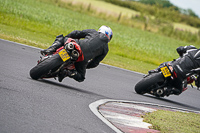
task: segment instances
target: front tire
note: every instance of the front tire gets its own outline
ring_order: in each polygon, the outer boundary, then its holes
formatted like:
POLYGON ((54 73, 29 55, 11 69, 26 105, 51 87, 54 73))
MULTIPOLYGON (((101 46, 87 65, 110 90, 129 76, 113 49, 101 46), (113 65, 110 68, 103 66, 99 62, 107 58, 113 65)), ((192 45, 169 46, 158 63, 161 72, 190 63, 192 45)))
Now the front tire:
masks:
POLYGON ((163 73, 154 73, 150 75, 148 75, 148 76, 144 78, 135 85, 135 89, 136 93, 140 94, 144 94, 150 91, 150 88, 151 86, 161 82, 165 82, 163 81, 165 80, 163 75, 161 74, 163 73))
POLYGON ((56 54, 40 63, 34 67, 30 70, 30 76, 31 78, 36 80, 40 78, 44 75, 48 73, 48 72, 54 68, 55 68, 61 65, 63 62, 59 55, 57 54, 56 54))

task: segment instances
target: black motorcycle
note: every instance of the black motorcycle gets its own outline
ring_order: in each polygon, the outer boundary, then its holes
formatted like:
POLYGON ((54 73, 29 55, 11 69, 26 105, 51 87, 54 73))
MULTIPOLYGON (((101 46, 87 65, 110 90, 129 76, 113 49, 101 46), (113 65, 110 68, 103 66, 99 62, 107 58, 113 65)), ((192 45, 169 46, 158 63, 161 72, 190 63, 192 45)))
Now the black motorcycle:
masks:
MULTIPOLYGON (((168 62, 164 63, 154 71, 149 73, 147 74, 149 75, 144 76, 142 80, 141 80, 135 85, 135 89, 136 93, 140 94, 144 94, 147 93, 153 95, 157 97, 161 97, 168 96, 174 94, 176 94, 177 89, 178 90, 175 86, 177 86, 177 82, 173 82, 178 78, 177 75, 177 74, 173 68, 173 67, 171 64, 171 62, 168 62)), ((197 79, 196 74, 197 74, 199 70, 192 70, 188 77, 182 83, 183 91, 187 89, 187 85, 190 83, 192 85, 191 83, 197 79)))

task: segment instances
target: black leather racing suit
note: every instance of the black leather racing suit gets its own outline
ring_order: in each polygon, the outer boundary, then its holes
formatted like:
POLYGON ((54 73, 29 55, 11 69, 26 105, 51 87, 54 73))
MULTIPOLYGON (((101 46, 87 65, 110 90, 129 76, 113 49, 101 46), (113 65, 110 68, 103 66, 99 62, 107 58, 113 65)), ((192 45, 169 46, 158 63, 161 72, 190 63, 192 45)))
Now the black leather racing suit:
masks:
POLYGON ((176 88, 180 90, 181 93, 183 88, 182 84, 183 80, 187 80, 185 79, 192 74, 191 71, 192 69, 196 69, 200 67, 200 49, 198 49, 195 47, 191 45, 189 46, 184 46, 186 47, 181 46, 177 48, 177 52, 178 52, 180 56, 181 57, 172 62, 172 65, 174 69, 177 74, 177 79, 173 81, 176 82, 176 88))
POLYGON ((200 49, 197 49, 196 47, 189 45, 191 46, 187 46, 183 47, 182 46, 177 48, 177 51, 181 57, 177 59, 172 64, 177 74, 177 76, 184 80, 185 79, 189 76, 190 76, 191 72, 192 69, 196 69, 200 67, 200 49), (180 49, 182 50, 179 50, 180 49))
POLYGON ((102 61, 109 51, 108 46, 109 39, 108 38, 105 34, 95 31, 97 30, 91 29, 88 29, 80 31, 78 30, 73 31, 66 36, 64 37, 61 35, 57 36, 54 43, 49 47, 53 47, 56 49, 64 45, 64 42, 69 38, 73 38, 80 46, 82 50, 84 56, 84 60, 80 62, 76 62, 75 65, 75 66, 77 73, 73 78, 78 81, 80 82, 84 81, 85 77, 86 69, 93 68, 99 65, 100 61, 102 61), (85 39, 80 39, 83 38, 85 39))

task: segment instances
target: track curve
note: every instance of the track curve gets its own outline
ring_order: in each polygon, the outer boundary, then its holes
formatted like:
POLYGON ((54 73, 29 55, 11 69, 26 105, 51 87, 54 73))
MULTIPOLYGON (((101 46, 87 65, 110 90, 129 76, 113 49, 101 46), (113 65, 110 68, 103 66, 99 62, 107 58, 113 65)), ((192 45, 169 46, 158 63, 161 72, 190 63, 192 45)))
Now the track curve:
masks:
POLYGON ((89 108, 89 104, 101 99, 115 99, 153 103, 180 108, 184 108, 199 111, 200 109, 200 92, 194 88, 190 88, 185 92, 179 96, 171 96, 164 98, 158 98, 148 95, 138 95, 133 90, 134 85, 142 78, 142 74, 118 68, 103 64, 100 64, 96 69, 87 70, 86 79, 82 84, 68 78, 64 79, 62 83, 60 83, 56 80, 52 79, 35 81, 30 78, 29 73, 30 69, 35 65, 40 55, 40 49, 4 40, 0 40, 0 62, 1 60, 0 70, 0 132, 13 132, 17 133, 34 132, 42 133, 57 132, 62 133, 66 132, 73 133, 73 132, 80 133, 108 132, 110 133, 115 132, 107 126, 92 113, 89 108))

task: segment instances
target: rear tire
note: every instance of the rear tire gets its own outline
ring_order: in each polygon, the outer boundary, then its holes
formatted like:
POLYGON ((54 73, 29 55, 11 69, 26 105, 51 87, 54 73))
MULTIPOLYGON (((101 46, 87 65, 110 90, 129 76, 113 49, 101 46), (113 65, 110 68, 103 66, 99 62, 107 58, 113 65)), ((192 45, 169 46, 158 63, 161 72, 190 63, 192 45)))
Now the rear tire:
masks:
POLYGON ((49 71, 56 67, 60 66, 63 62, 59 55, 57 54, 56 54, 40 63, 34 67, 30 70, 30 76, 31 78, 36 80, 40 78, 44 75, 48 73, 49 73, 49 71))
POLYGON ((136 93, 140 94, 144 94, 150 91, 150 87, 155 84, 160 82, 164 82, 164 80, 165 80, 163 75, 161 74, 163 73, 154 73, 144 78, 135 85, 135 89, 136 93))

